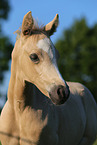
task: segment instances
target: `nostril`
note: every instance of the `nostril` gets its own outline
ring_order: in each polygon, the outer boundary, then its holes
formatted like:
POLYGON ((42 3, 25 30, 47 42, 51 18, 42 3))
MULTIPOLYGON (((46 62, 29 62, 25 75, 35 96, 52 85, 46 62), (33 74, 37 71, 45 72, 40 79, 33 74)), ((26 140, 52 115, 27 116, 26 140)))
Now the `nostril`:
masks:
POLYGON ((65 98, 65 91, 64 86, 63 88, 62 86, 57 89, 57 94, 61 100, 64 96, 65 98))
POLYGON ((60 95, 60 88, 58 88, 57 93, 59 97, 60 95))

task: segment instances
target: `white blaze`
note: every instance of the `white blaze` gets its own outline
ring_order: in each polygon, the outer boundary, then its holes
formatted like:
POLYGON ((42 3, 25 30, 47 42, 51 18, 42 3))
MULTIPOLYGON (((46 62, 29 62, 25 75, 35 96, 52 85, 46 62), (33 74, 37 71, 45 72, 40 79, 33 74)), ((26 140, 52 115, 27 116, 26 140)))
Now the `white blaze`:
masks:
MULTIPOLYGON (((47 53, 51 59, 52 61, 54 58, 54 53, 53 55, 54 51, 54 46, 50 40, 49 38, 45 38, 40 40, 39 40, 37 44, 37 47, 45 51, 46 53, 47 51, 47 53)), ((65 83, 65 82, 62 77, 57 67, 56 61, 53 61, 53 66, 55 69, 55 73, 56 71, 59 78, 60 79, 65 83)), ((53 75, 54 75, 54 74, 53 73, 53 75)))
POLYGON ((53 46, 49 38, 46 38, 39 40, 37 44, 37 47, 44 50, 47 54, 48 53, 49 56, 52 60, 53 58, 53 46))

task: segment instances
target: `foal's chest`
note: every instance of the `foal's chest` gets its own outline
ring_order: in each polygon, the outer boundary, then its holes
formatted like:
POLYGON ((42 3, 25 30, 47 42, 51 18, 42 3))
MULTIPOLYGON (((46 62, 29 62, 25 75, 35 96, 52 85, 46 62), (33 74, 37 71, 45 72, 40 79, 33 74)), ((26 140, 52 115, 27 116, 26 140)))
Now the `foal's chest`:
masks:
POLYGON ((56 143, 58 139, 56 132, 55 126, 54 128, 55 124, 54 126, 52 119, 51 118, 49 122, 49 117, 48 113, 43 119, 43 115, 41 110, 37 110, 37 111, 27 108, 23 113, 21 117, 21 122, 20 133, 21 139, 20 143, 24 145, 28 143, 29 144, 34 144, 38 145, 37 144, 41 145, 42 143, 42 145, 47 144, 47 145, 49 144, 53 145, 51 144, 56 144, 56 143))

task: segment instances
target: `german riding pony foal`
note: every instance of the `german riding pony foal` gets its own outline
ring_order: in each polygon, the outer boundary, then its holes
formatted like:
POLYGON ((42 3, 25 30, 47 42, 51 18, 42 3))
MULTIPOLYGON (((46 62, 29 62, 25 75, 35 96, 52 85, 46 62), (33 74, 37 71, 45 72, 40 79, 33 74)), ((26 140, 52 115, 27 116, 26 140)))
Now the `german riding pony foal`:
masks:
POLYGON ((38 27, 35 22, 30 11, 24 17, 21 30, 17 32, 17 40, 14 48, 12 53, 11 76, 9 84, 8 93, 8 99, 2 111, 0 118, 0 138, 2 145, 92 145, 96 138, 97 132, 97 106, 95 101, 92 95, 88 89, 84 86, 82 84, 69 82, 64 81, 58 69, 56 59, 56 51, 54 46, 50 38, 51 35, 55 32, 59 22, 57 14, 53 20, 44 27, 38 27), (42 93, 35 91, 37 87, 42 93))

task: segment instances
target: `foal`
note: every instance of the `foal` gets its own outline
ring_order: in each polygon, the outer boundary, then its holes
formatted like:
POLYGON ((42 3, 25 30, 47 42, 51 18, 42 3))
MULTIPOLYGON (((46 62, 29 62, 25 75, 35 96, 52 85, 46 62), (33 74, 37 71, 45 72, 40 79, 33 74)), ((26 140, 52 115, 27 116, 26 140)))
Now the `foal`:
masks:
POLYGON ((97 132, 97 106, 94 100, 92 95, 87 88, 82 85, 78 83, 65 82, 61 76, 58 69, 56 61, 56 52, 55 48, 50 39, 50 36, 55 32, 59 22, 57 14, 54 19, 44 27, 40 28, 35 25, 35 22, 30 11, 24 17, 22 25, 21 33, 19 33, 18 38, 12 53, 11 76, 9 84, 8 93, 8 99, 2 111, 0 119, 0 138, 2 145, 91 145, 96 138, 97 132), (36 88, 33 89, 33 83, 42 93, 38 91, 34 92, 36 88))

